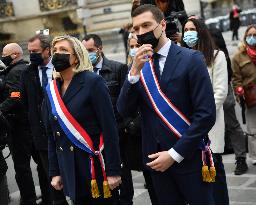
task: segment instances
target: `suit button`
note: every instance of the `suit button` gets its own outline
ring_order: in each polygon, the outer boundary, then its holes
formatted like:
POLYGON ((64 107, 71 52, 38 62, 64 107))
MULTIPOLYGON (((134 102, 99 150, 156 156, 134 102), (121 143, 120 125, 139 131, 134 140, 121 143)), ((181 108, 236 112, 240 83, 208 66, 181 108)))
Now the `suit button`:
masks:
POLYGON ((58 150, 63 151, 63 148, 61 147, 58 148, 60 149, 58 150))
POLYGON ((60 132, 56 132, 56 135, 59 136, 61 135, 60 132))
POLYGON ((54 120, 57 121, 58 117, 57 119, 57 116, 54 116, 54 120))
POLYGON ((70 151, 73 152, 74 151, 74 147, 72 146, 70 146, 70 151))

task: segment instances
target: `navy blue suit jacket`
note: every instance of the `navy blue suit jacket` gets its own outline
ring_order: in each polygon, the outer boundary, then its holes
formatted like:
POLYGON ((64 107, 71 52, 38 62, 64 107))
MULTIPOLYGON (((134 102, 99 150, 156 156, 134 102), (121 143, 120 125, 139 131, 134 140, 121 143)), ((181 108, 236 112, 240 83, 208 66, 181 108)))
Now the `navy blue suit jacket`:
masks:
POLYGON ((145 91, 140 81, 132 85, 127 78, 122 88, 117 104, 117 108, 121 115, 127 116, 136 111, 139 105, 142 115, 142 130, 144 163, 150 161, 147 155, 161 151, 165 151, 172 148, 187 160, 192 157, 196 150, 198 150, 203 137, 207 136, 209 131, 215 123, 215 104, 213 91, 206 65, 200 52, 185 48, 180 47, 172 43, 165 64, 160 81, 160 86, 163 92, 178 109, 191 121, 191 125, 179 140, 172 132, 171 132, 155 113, 152 107, 145 91))
MULTIPOLYGON (((71 114, 87 132, 90 136, 93 142, 95 150, 98 150, 100 133, 103 132, 104 142, 104 151, 103 151, 106 168, 106 172, 107 176, 120 176, 120 170, 121 166, 119 151, 118 132, 110 97, 109 91, 103 78, 95 73, 87 71, 84 71, 75 75, 72 80, 62 99, 68 110, 71 114)), ((90 162, 88 153, 75 146, 66 136, 55 117, 52 115, 50 102, 47 95, 44 105, 44 119, 47 130, 49 151, 49 177, 61 175, 63 181, 65 194, 73 199, 73 200, 90 195, 90 182, 91 178, 90 171, 90 162)), ((101 168, 99 162, 98 157, 95 157, 95 165, 97 181, 100 189, 102 188, 102 181, 103 183, 101 168)), ((60 82, 57 81, 58 87, 60 91, 60 82)))

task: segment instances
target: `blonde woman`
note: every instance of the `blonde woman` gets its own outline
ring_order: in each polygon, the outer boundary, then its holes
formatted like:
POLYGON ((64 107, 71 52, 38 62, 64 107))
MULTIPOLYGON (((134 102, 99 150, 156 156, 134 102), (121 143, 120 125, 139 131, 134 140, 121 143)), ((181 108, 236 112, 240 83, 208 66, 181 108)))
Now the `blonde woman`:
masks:
POLYGON ((54 79, 47 87, 47 99, 44 106, 45 122, 49 139, 49 171, 52 186, 57 190, 64 189, 64 193, 72 199, 75 205, 104 205, 113 204, 115 199, 115 189, 121 183, 120 174, 120 163, 118 137, 114 115, 108 90, 102 77, 92 72, 92 66, 88 56, 88 53, 80 41, 73 37, 67 36, 59 36, 54 39, 52 43, 52 62, 55 70, 54 79))

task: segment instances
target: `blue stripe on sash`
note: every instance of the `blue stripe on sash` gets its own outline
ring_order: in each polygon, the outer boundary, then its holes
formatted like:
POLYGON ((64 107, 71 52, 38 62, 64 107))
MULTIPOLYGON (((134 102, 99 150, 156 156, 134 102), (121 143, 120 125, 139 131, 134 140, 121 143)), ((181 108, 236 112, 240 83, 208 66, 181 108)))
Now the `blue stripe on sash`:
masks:
MULTIPOLYGON (((71 142, 81 149, 85 151, 90 154, 94 155, 94 153, 88 148, 78 140, 77 140, 67 127, 58 114, 58 113, 55 106, 56 106, 54 103, 50 87, 50 85, 52 82, 49 84, 48 84, 46 88, 48 96, 51 106, 52 110, 52 114, 55 116, 57 116, 59 124, 66 135, 71 142)), ((56 105, 58 106, 60 105, 56 105)))
POLYGON ((187 130, 189 126, 177 113, 178 112, 174 110, 175 108, 170 107, 168 104, 161 95, 157 87, 157 85, 154 79, 153 72, 150 66, 150 64, 151 63, 147 62, 144 64, 144 68, 142 69, 142 73, 147 87, 153 100, 156 105, 156 106, 160 112, 166 119, 181 135, 187 130))

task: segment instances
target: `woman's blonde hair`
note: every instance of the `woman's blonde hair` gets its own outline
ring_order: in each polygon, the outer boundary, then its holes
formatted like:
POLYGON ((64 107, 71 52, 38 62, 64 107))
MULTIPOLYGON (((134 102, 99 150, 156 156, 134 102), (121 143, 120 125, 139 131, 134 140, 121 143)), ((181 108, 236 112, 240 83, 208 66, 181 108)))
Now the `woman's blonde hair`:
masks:
MULTIPOLYGON (((69 42, 71 46, 74 51, 74 55, 75 55, 78 61, 78 63, 74 69, 75 70, 73 70, 75 74, 86 70, 91 71, 93 71, 93 67, 89 58, 89 55, 87 50, 83 44, 76 38, 68 35, 63 35, 65 36, 58 36, 53 39, 52 44, 52 50, 53 48, 57 42, 63 41, 65 40, 69 42)), ((55 78, 61 77, 59 72, 54 71, 53 76, 55 78)))

